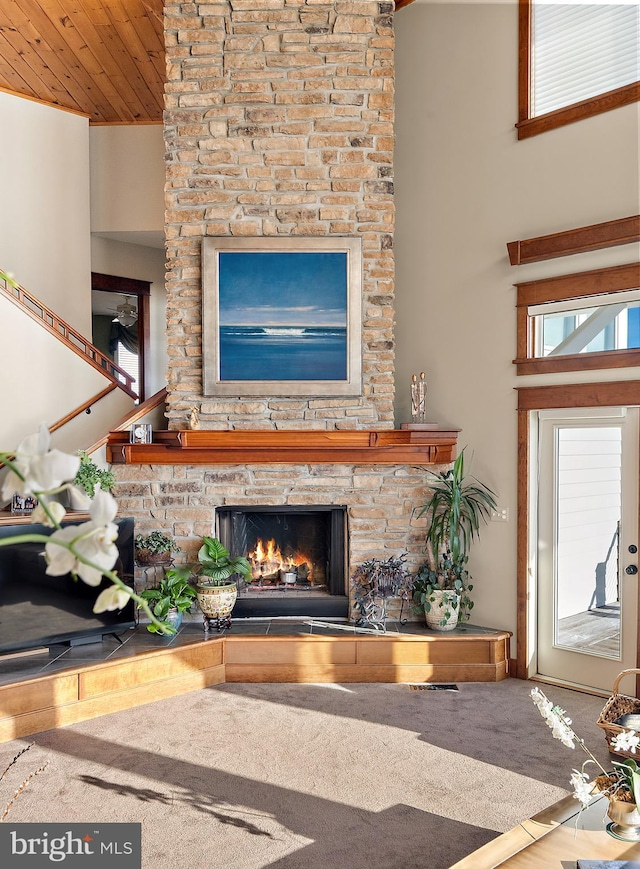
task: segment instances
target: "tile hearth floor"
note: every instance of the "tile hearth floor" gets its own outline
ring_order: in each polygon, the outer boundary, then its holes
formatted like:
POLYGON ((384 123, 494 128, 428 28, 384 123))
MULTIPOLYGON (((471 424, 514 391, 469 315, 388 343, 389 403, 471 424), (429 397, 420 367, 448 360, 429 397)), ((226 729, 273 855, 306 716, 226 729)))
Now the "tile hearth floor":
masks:
MULTIPOLYGON (((230 631, 204 633, 201 615, 187 615, 179 631, 172 637, 162 637, 147 631, 143 623, 121 634, 118 639, 113 635, 105 635, 101 641, 75 645, 61 644, 21 653, 0 656, 0 686, 49 675, 63 670, 125 658, 149 651, 174 647, 207 639, 213 640, 225 635, 292 636, 303 635, 326 636, 344 636, 361 634, 385 636, 378 631, 358 627, 345 621, 304 618, 234 619, 230 631)), ((386 626, 386 634, 404 634, 430 636, 438 636, 421 622, 401 623, 389 620, 386 626)), ((494 634, 494 629, 465 624, 448 633, 448 636, 494 634)))

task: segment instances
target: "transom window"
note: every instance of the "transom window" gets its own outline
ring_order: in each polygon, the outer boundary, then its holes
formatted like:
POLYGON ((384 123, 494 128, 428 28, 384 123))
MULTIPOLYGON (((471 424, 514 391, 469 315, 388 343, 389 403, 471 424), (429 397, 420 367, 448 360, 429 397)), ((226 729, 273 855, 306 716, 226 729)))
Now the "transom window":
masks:
POLYGON ((635 366, 640 365, 640 263, 626 265, 517 284, 518 342, 516 364, 518 374, 535 374, 564 371, 635 366))
POLYGON ((532 354, 536 357, 554 357, 577 353, 589 353, 640 347, 640 289, 629 291, 583 299, 529 306, 528 315, 534 319, 533 330, 536 339, 532 354))
POLYGON ((548 0, 520 0, 520 105, 518 134, 521 139, 640 99, 640 3, 636 0, 604 0, 588 3, 571 0, 559 3, 548 0))

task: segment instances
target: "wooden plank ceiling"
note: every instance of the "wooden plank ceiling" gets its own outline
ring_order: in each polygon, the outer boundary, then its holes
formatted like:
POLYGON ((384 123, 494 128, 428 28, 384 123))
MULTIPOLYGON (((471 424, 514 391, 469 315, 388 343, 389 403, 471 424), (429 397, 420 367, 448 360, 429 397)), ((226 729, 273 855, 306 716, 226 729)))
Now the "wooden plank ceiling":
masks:
POLYGON ((88 115, 91 123, 105 124, 158 123, 162 122, 165 61, 163 26, 163 0, 38 0, 0 0, 0 89, 88 115))
MULTIPOLYGON (((0 0, 0 89, 87 115, 92 124, 162 123, 163 91, 165 77, 165 60, 163 26, 163 0, 13 0, 0 0)), ((396 9, 410 4, 414 0, 397 0, 396 9)))

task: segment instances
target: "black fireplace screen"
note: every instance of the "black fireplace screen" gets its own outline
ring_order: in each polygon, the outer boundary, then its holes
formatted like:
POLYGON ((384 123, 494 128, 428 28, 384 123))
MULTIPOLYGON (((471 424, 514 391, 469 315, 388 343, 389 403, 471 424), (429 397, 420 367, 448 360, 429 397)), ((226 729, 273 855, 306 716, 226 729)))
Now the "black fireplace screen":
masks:
POLYGON ((346 508, 333 506, 278 507, 262 506, 217 508, 218 537, 232 554, 247 556, 252 566, 252 591, 264 590, 311 591, 334 595, 345 595, 346 556, 345 551, 346 529, 346 508))

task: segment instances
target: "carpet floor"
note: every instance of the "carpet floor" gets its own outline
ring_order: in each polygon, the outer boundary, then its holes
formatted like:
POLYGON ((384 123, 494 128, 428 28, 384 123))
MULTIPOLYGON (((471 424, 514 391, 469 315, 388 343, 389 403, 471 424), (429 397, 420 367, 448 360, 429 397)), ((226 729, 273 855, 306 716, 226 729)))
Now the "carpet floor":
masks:
MULTIPOLYGON (((0 813, 5 823, 141 822, 143 867, 224 867, 228 869, 371 869, 445 869, 480 846, 568 794, 571 768, 579 768, 586 756, 555 741, 528 695, 533 683, 509 679, 496 684, 459 683, 457 691, 414 690, 406 684, 225 684, 0 745, 0 813)), ((610 763, 604 737, 596 723, 603 699, 560 688, 540 686, 549 698, 566 709, 575 729, 602 763, 610 763)))

